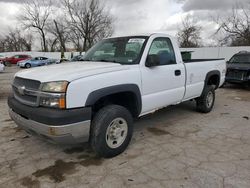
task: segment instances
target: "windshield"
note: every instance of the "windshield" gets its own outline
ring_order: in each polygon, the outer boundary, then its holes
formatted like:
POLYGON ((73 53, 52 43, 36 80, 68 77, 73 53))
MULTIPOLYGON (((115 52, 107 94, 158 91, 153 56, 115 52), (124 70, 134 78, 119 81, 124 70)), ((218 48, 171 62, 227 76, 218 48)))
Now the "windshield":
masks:
POLYGON ((250 65, 250 54, 243 54, 245 55, 241 54, 243 55, 236 55, 231 58, 229 62, 230 63, 242 63, 240 64, 245 63, 249 63, 250 65))
POLYGON ((125 37, 106 39, 101 41, 92 47, 86 54, 84 58, 85 61, 94 61, 111 62, 123 64, 138 64, 144 48, 148 37, 137 36, 135 37, 125 37))

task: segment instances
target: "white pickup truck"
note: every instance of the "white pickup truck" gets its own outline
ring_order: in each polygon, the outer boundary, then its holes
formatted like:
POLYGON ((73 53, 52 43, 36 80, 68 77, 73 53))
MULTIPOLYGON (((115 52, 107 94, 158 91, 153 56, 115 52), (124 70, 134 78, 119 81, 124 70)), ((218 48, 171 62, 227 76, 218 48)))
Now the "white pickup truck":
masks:
POLYGON ((101 157, 113 157, 123 152, 127 147, 131 139, 133 131, 133 119, 155 111, 166 106, 177 104, 192 99, 196 100, 198 112, 209 113, 213 107, 215 98, 215 90, 223 84, 225 78, 226 64, 223 59, 191 60, 187 62, 183 62, 176 40, 167 34, 150 34, 110 38, 104 39, 98 43, 87 52, 83 62, 73 62, 56 65, 34 68, 16 73, 12 86, 13 94, 8 98, 9 112, 11 117, 19 127, 30 133, 54 142, 65 143, 80 143, 89 141, 94 151, 101 157))

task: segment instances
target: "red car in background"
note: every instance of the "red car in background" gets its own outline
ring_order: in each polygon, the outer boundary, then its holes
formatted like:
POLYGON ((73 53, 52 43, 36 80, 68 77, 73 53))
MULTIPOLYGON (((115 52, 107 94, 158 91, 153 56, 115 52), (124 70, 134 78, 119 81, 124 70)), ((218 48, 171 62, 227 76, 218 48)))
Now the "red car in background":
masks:
POLYGON ((1 59, 4 63, 5 65, 10 63, 11 64, 16 64, 20 61, 28 59, 32 58, 31 57, 30 55, 26 55, 22 54, 24 55, 16 55, 9 57, 7 57, 3 59, 1 59))

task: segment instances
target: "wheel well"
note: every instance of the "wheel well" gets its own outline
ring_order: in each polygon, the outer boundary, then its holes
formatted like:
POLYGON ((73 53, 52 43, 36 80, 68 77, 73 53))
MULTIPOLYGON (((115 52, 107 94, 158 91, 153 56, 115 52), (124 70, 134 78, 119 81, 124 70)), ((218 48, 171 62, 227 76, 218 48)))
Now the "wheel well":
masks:
POLYGON ((92 107, 93 114, 94 114, 100 109, 105 106, 112 104, 120 105, 123 106, 129 110, 134 118, 138 117, 138 116, 140 112, 139 103, 136 96, 133 92, 129 92, 121 92, 113 94, 108 95, 97 100, 92 107))
POLYGON ((206 84, 209 85, 215 85, 216 89, 215 87, 216 90, 219 86, 220 82, 220 76, 216 74, 212 75, 211 75, 208 79, 206 84))

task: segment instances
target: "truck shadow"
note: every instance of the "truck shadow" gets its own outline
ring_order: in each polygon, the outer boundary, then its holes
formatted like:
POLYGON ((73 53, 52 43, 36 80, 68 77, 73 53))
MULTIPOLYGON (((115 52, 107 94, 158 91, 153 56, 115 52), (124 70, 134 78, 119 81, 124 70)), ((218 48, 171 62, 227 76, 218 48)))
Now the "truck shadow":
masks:
POLYGON ((228 83, 224 85, 223 88, 224 89, 230 90, 231 89, 239 90, 244 91, 249 91, 250 90, 250 86, 245 85, 241 84, 230 84, 228 83))

